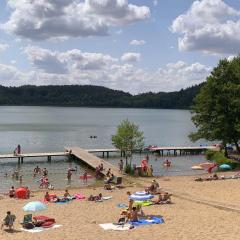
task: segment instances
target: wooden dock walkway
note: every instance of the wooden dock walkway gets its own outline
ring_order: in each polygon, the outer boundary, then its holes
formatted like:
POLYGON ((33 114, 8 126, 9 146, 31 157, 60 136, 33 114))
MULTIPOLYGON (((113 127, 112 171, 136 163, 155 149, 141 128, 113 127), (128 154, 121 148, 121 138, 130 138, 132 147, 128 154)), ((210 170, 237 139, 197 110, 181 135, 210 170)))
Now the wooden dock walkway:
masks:
POLYGON ((180 155, 182 155, 190 153, 197 153, 206 152, 204 151, 209 150, 217 151, 220 149, 216 146, 172 146, 168 147, 153 147, 149 149, 151 153, 152 152, 156 152, 163 156, 165 150, 166 151, 168 152, 166 153, 170 153, 170 151, 173 151, 174 155, 178 155, 177 154, 178 151, 180 155))
MULTIPOLYGON (((65 149, 72 155, 79 159, 85 163, 92 168, 95 169, 102 163, 103 163, 104 169, 102 172, 105 176, 107 172, 110 167, 112 173, 117 177, 122 177, 122 174, 120 174, 117 167, 106 161, 90 153, 91 150, 85 150, 81 148, 77 147, 66 147, 65 149)), ((100 149, 101 151, 102 153, 103 149, 100 149)), ((92 151, 95 152, 100 152, 98 151, 92 151)))
POLYGON ((23 159, 29 157, 35 157, 33 158, 40 157, 47 157, 48 161, 51 161, 51 157, 65 156, 69 156, 69 153, 67 152, 47 152, 43 153, 24 153, 15 155, 13 154, 4 154, 0 155, 0 159, 18 159, 19 164, 20 162, 23 163, 23 159))

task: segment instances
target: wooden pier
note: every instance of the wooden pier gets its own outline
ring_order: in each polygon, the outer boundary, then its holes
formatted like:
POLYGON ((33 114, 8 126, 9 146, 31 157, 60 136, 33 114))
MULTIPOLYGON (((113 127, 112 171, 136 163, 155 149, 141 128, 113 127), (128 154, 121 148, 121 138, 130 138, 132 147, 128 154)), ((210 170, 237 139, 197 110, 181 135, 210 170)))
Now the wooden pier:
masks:
POLYGON ((39 157, 47 157, 47 160, 50 161, 52 157, 65 156, 69 156, 69 153, 67 152, 47 152, 45 153, 24 153, 15 155, 13 154, 4 154, 0 155, 0 159, 18 159, 18 164, 23 163, 23 159, 25 158, 34 157, 34 158, 39 157))
MULTIPOLYGON (((92 168, 95 169, 102 163, 104 167, 104 169, 102 172, 105 176, 107 172, 110 167, 112 173, 117 177, 122 177, 122 174, 120 174, 117 167, 100 158, 96 156, 89 152, 102 152, 105 149, 98 149, 98 150, 102 150, 101 151, 97 151, 97 149, 96 149, 94 150, 85 150, 81 148, 77 147, 66 147, 65 149, 73 156, 85 163, 92 168)), ((107 149, 105 152, 109 151, 111 149, 107 149)), ((115 148, 114 152, 116 150, 115 148)))
POLYGON ((186 146, 181 146, 177 147, 173 146, 171 147, 154 147, 150 149, 150 152, 155 152, 162 156, 163 156, 165 151, 166 152, 168 153, 165 155, 170 155, 171 152, 173 152, 173 155, 177 155, 178 152, 180 156, 181 155, 194 154, 199 154, 204 152, 208 150, 218 151, 220 149, 216 146, 190 146, 192 147, 186 146))
POLYGON ((123 154, 121 150, 114 148, 110 148, 108 149, 86 149, 87 152, 92 153, 96 153, 94 154, 98 153, 102 153, 102 157, 104 158, 105 156, 105 152, 108 159, 109 156, 109 153, 119 153, 121 154, 121 158, 123 154))

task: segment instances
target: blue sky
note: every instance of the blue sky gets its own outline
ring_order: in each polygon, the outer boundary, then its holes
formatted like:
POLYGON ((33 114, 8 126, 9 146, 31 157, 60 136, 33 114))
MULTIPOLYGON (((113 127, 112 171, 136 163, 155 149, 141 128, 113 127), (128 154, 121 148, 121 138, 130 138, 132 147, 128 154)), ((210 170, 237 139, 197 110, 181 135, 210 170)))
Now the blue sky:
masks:
POLYGON ((27 84, 41 85, 60 84, 86 84, 99 85, 130 92, 134 94, 149 91, 174 91, 202 82, 221 58, 230 58, 240 52, 240 0, 167 0, 64 0, 2 0, 0 4, 0 84, 7 86, 17 86, 27 84))

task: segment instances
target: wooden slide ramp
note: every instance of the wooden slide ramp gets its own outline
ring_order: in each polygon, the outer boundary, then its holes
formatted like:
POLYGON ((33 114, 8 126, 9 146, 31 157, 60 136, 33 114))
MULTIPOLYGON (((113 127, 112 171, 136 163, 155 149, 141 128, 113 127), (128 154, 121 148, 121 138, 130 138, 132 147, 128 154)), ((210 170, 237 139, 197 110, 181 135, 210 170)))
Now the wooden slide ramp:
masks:
POLYGON ((81 148, 77 147, 68 147, 64 148, 69 152, 71 151, 71 155, 72 155, 84 162, 88 165, 94 169, 96 169, 102 162, 105 170, 101 172, 105 175, 110 167, 112 173, 117 177, 122 177, 122 175, 123 174, 119 173, 118 168, 110 163, 109 163, 103 159, 100 158, 96 156, 81 148))

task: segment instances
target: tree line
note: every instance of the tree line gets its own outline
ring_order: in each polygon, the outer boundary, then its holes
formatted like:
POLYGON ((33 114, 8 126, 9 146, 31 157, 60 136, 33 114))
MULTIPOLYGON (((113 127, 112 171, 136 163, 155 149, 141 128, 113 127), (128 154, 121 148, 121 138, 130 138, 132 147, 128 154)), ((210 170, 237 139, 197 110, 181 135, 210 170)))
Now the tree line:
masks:
POLYGON ((201 88, 202 84, 173 92, 165 92, 153 93, 151 92, 135 95, 130 94, 122 91, 114 90, 105 87, 88 85, 58 85, 38 86, 28 85, 17 87, 8 87, 0 86, 0 105, 12 105, 43 106, 73 106, 96 107, 116 107, 139 108, 151 108, 174 109, 189 109, 193 102, 194 98, 201 88))

